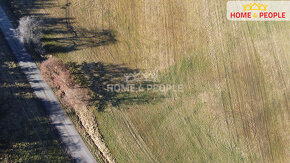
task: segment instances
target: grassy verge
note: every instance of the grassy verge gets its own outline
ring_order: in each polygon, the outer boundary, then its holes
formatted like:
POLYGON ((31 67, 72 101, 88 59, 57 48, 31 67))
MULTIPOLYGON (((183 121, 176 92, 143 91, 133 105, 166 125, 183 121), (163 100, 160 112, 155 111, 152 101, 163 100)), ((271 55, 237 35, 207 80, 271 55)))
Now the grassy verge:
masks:
POLYGON ((0 69, 1 73, 0 78, 0 101, 1 109, 0 127, 1 131, 0 136, 0 162, 40 162, 49 160, 53 162, 55 161, 70 162, 70 159, 65 152, 58 139, 56 132, 49 124, 49 122, 39 101, 34 96, 29 84, 21 70, 18 66, 11 52, 3 38, 2 32, 0 35, 0 69))

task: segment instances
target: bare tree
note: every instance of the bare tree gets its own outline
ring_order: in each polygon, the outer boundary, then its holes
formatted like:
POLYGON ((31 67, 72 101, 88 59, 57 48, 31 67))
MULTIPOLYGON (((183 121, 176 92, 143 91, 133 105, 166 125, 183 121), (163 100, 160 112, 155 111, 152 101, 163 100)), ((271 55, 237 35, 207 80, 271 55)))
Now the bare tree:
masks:
POLYGON ((28 16, 25 17, 22 17, 19 21, 19 25, 17 29, 15 31, 16 36, 20 39, 20 41, 24 43, 32 48, 34 48, 35 51, 41 54, 44 54, 43 45, 41 41, 42 36, 43 36, 41 28, 41 21, 40 21, 35 18, 28 16))

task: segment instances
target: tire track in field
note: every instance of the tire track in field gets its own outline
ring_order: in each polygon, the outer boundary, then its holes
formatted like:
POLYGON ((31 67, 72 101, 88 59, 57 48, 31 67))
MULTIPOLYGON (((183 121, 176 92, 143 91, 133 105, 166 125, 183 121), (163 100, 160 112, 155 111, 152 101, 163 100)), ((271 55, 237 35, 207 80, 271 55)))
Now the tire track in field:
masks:
MULTIPOLYGON (((227 54, 227 58, 225 57, 223 58, 226 72, 227 76, 227 81, 229 82, 227 85, 227 89, 230 93, 230 102, 235 105, 231 105, 231 114, 234 121, 237 125, 234 126, 236 133, 237 138, 237 142, 239 142, 240 141, 239 130, 238 128, 240 124, 242 125, 241 130, 246 135, 244 136, 249 137, 249 129, 250 131, 248 124, 245 119, 247 119, 247 115, 244 109, 245 109, 243 105, 245 102, 244 96, 240 92, 242 88, 241 89, 241 84, 240 80, 237 80, 236 77, 234 70, 236 67, 233 62, 236 58, 232 57, 231 52, 227 52, 227 46, 220 37, 222 48, 225 48, 226 51, 223 50, 223 54, 227 54), (227 61, 229 65, 225 65, 225 61, 227 61)), ((247 66, 247 70, 251 72, 247 75, 249 75, 251 79, 258 79, 260 82, 260 78, 258 75, 254 76, 252 75, 255 74, 259 74, 257 70, 253 69, 254 65, 254 67, 260 68, 255 61, 257 59, 250 54, 256 53, 255 52, 254 42, 246 41, 248 43, 246 44, 248 51, 248 58, 247 56, 248 61, 252 66, 248 67, 247 66), (257 72, 252 72, 255 71, 257 72)), ((250 31, 247 27, 243 27, 242 29, 244 36, 241 40, 247 40, 247 39, 252 37, 252 35, 246 35, 246 33, 250 31)), ((235 32, 235 29, 239 28, 239 24, 238 26, 236 22, 231 22, 231 23, 233 27, 233 32, 235 32)), ((217 21, 219 31, 220 33, 223 28, 221 24, 221 20, 217 21)), ((259 143, 255 145, 260 152, 262 152, 263 147, 262 149, 261 144, 263 143, 259 143)), ((223 12, 218 10, 218 8, 222 8, 223 3, 219 2, 219 7, 216 8, 216 12, 223 12)), ((249 151, 252 147, 248 145, 252 143, 247 139, 247 148, 249 151)), ((252 111, 250 116, 254 116, 253 111, 252 111)), ((243 71, 239 68, 237 70, 241 72, 243 71)), ((260 85, 259 83, 258 88, 260 90, 261 90, 260 85)), ((221 17, 217 16, 217 20, 221 17)), ((248 62, 243 62, 244 65, 248 62)), ((249 156, 252 161, 252 156, 249 156)), ((265 158, 261 156, 262 160, 263 159, 265 158)), ((244 90, 247 92, 250 90, 244 90)), ((251 83, 249 84, 253 84, 255 83, 251 83)))
MULTIPOLYGON (((271 42, 270 44, 273 56, 273 57, 275 64, 276 68, 278 71, 278 75, 280 79, 280 83, 283 85, 284 89, 284 96, 286 108, 290 108, 289 107, 288 105, 287 90, 289 90, 289 84, 286 79, 288 78, 283 75, 283 69, 281 63, 281 59, 280 59, 277 51, 277 47, 279 47, 279 45, 277 45, 277 40, 276 42, 272 32, 270 24, 266 24, 266 28, 269 33, 268 35, 267 35, 269 39, 267 39, 271 42)), ((288 109, 286 110, 289 116, 290 114, 290 110, 288 109)), ((288 54, 284 51, 283 49, 283 54, 288 54)), ((285 69, 289 69, 288 65, 285 65, 288 67, 285 69)))
POLYGON ((234 90, 231 86, 231 78, 233 75, 231 72, 231 67, 229 64, 231 61, 231 59, 227 50, 227 46, 225 45, 226 39, 224 41, 223 37, 224 39, 223 34, 224 36, 223 29, 224 29, 221 23, 222 23, 224 18, 223 14, 219 14, 223 12, 222 10, 218 10, 224 8, 221 6, 223 6, 222 2, 218 1, 216 1, 215 10, 216 21, 217 30, 217 34, 218 36, 221 49, 221 55, 222 63, 224 70, 226 82, 226 89, 227 95, 229 99, 229 104, 230 113, 234 128, 235 136, 236 137, 233 137, 234 144, 236 145, 236 142, 239 142, 239 136, 238 131, 237 118, 235 114, 234 91, 234 90))
MULTIPOLYGON (((143 152, 150 160, 152 162, 159 162, 152 153, 151 151, 146 144, 143 139, 138 133, 136 129, 132 123, 125 114, 121 108, 118 108, 118 112, 119 112, 125 124, 128 129, 130 134, 137 144, 138 146, 143 152)), ((113 117, 114 115, 113 111, 112 111, 113 117)))
POLYGON ((150 159, 153 162, 158 162, 155 158, 141 136, 138 134, 133 124, 132 123, 127 117, 124 113, 122 109, 120 109, 121 114, 124 121, 126 125, 130 132, 130 133, 138 145, 143 151, 150 159))
MULTIPOLYGON (((262 66, 262 62, 261 57, 255 45, 254 34, 253 36, 252 30, 249 25, 251 23, 245 22, 246 26, 242 29, 243 31, 243 37, 248 43, 246 44, 248 51, 249 62, 254 66, 250 68, 252 78, 257 80, 256 84, 252 83, 257 88, 259 99, 261 106, 264 121, 265 129, 265 142, 259 140, 258 149, 260 150, 260 154, 262 154, 261 158, 265 160, 265 157, 269 157, 273 162, 274 160, 274 153, 272 145, 272 141, 270 135, 271 129, 269 125, 267 116, 268 112, 271 107, 270 99, 269 95, 269 91, 267 88, 266 76, 265 76, 263 67, 262 66), (269 156, 265 155, 265 145, 269 152, 269 156)), ((276 69, 278 69, 278 74, 280 75, 282 82, 284 82, 282 74, 282 70, 277 56, 275 44, 273 37, 268 39, 272 42, 272 54, 274 58, 274 62, 276 65, 276 69)), ((219 16, 217 16, 217 22, 219 34, 221 31, 221 21, 219 16)), ((226 87, 229 91, 233 91, 230 89, 236 90, 238 86, 230 84, 226 87)), ((269 32, 268 36, 272 36, 272 32, 266 24, 259 23, 260 26, 266 25, 267 31, 269 32)), ((220 40, 223 54, 227 54, 223 51, 224 45, 223 40, 220 40)), ((234 77, 232 73, 226 71, 227 77, 228 76, 232 76, 234 77)), ((243 96, 237 93, 237 98, 243 98, 243 96)), ((241 114, 241 120, 243 121, 243 116, 246 116, 241 114)), ((259 128, 256 123, 254 127, 259 128)), ((222 8, 219 2, 219 8, 222 8)), ((216 8, 217 13, 219 13, 218 9, 216 8)), ((244 125, 245 121, 241 123, 244 125)), ((230 62, 233 59, 229 59, 230 62)), ((234 112, 231 114, 234 116, 234 112)), ((257 23, 258 26, 258 22, 254 22, 257 23)), ((220 39, 223 37, 219 37, 220 39)), ((227 71, 226 67, 225 70, 227 71)), ((232 118, 235 119, 235 117, 232 118)), ((236 79, 231 79, 234 80, 236 79)), ((255 115, 250 115, 253 116, 255 115)))
MULTIPOLYGON (((236 97, 238 101, 239 99, 239 98, 243 98, 243 95, 237 93, 236 96, 234 92, 237 91, 237 87, 236 82, 231 83, 231 80, 235 81, 235 77, 233 74, 232 70, 234 66, 232 63, 233 58, 231 58, 230 54, 227 50, 227 46, 226 46, 221 33, 223 28, 221 23, 222 21, 221 15, 217 15, 222 11, 217 10, 222 7, 221 1, 216 3, 220 6, 216 6, 216 13, 217 13, 216 17, 217 27, 219 35, 220 43, 223 56, 222 60, 223 62, 224 68, 226 75, 226 82, 227 80, 226 88, 228 93, 230 105, 231 115, 234 123, 234 127, 238 143, 240 140, 239 136, 238 127, 239 123, 237 122, 238 120, 236 114, 239 114, 240 117, 242 122, 243 130, 247 134, 248 130, 246 130, 244 119, 245 114, 244 116, 241 112, 241 110, 239 110, 239 113, 235 111, 235 109, 240 109, 240 107, 236 107, 234 106, 236 97), (224 56, 227 54, 227 57, 224 56)), ((258 82, 257 88, 259 91, 262 102, 262 105, 264 109, 264 111, 266 111, 267 103, 267 98, 263 71, 261 65, 260 61, 260 57, 258 56, 257 51, 254 44, 253 38, 250 32, 250 29, 248 23, 247 23, 245 28, 243 28, 244 38, 248 43, 246 44, 249 50, 248 52, 249 54, 249 62, 257 69, 253 69, 255 76, 252 77, 256 79, 257 79, 259 83, 258 82)), ((262 153, 263 149, 262 145, 261 147, 262 142, 260 142, 257 146, 261 153, 262 153)), ((270 151, 272 151, 270 143, 269 144, 270 151)), ((235 22, 232 22, 233 26, 235 26, 235 22)), ((263 156, 260 157, 265 161, 263 156)), ((267 135, 268 139, 270 142, 269 136, 267 135)), ((268 130, 267 128, 266 135, 267 133, 268 135, 268 130)), ((250 68, 250 71, 252 71, 252 68, 250 68)), ((252 73, 249 74, 252 76, 252 73)), ((246 148, 250 148, 249 146, 246 148)), ((272 152, 270 152, 271 154, 272 156, 272 152)))
MULTIPOLYGON (((208 44, 210 54, 214 59, 216 63, 215 62, 217 72, 218 82, 218 88, 219 86, 221 97, 222 95, 222 91, 223 85, 222 87, 223 79, 223 70, 221 66, 219 64, 219 57, 217 53, 218 53, 215 47, 215 40, 213 37, 217 35, 215 34, 220 34, 220 30, 219 32, 215 32, 214 30, 214 26, 218 24, 216 23, 214 23, 213 20, 215 18, 212 18, 211 12, 213 12, 209 6, 211 6, 208 4, 212 4, 207 0, 205 0, 204 7, 204 17, 209 21, 205 21, 205 27, 207 31, 209 42, 209 46, 208 44)), ((226 106, 224 103, 224 101, 222 101, 223 105, 223 116, 225 119, 227 129, 229 134, 229 138, 234 140, 234 133, 232 133, 231 128, 231 121, 227 114, 227 111, 226 106)), ((220 59, 224 60, 224 58, 222 58, 220 59)))

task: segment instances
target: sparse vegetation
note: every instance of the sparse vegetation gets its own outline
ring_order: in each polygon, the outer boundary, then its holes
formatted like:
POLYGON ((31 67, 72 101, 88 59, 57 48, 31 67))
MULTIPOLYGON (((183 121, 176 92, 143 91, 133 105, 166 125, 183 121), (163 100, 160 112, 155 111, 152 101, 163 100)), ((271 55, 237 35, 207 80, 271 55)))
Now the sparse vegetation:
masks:
POLYGON ((90 90, 85 88, 80 87, 73 79, 72 75, 67 66, 60 60, 56 58, 49 58, 41 64, 41 73, 45 80, 53 86, 57 90, 56 94, 61 98, 62 98, 66 105, 71 108, 76 108, 76 109, 84 107, 85 108, 89 106, 90 104, 91 97, 90 90))
POLYGON ((71 73, 67 66, 59 59, 53 58, 49 58, 41 64, 41 73, 45 80, 56 90, 56 94, 59 96, 61 101, 69 108, 75 113, 79 120, 79 121, 85 129, 90 138, 91 138, 105 159, 110 162, 113 162, 113 159, 108 149, 103 141, 101 134, 99 132, 98 125, 95 119, 90 102, 92 98, 92 94, 90 90, 86 88, 81 87, 74 81, 71 73))

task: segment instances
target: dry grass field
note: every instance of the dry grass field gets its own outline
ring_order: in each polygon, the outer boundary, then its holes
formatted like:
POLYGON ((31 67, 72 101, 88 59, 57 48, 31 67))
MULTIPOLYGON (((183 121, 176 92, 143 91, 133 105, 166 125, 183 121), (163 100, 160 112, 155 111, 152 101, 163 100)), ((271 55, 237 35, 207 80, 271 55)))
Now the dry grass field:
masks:
POLYGON ((183 93, 167 93, 164 98, 157 100, 136 94, 131 94, 127 96, 117 95, 96 99, 105 106, 101 111, 94 111, 102 134, 109 149, 118 162, 270 162, 288 162, 290 157, 289 99, 290 71, 289 67, 290 51, 290 22, 231 22, 226 19, 226 0, 219 0, 118 0, 86 0, 24 1, 32 3, 22 4, 18 0, 14 0, 13 6, 17 8, 24 5, 26 10, 18 8, 17 12, 22 15, 33 14, 44 20, 45 37, 43 40, 47 54, 55 56, 66 62, 72 62, 79 66, 88 83, 88 87, 101 94, 100 88, 110 81, 118 81, 125 73, 137 70, 143 72, 159 71, 160 83, 183 84, 184 89, 183 93))

